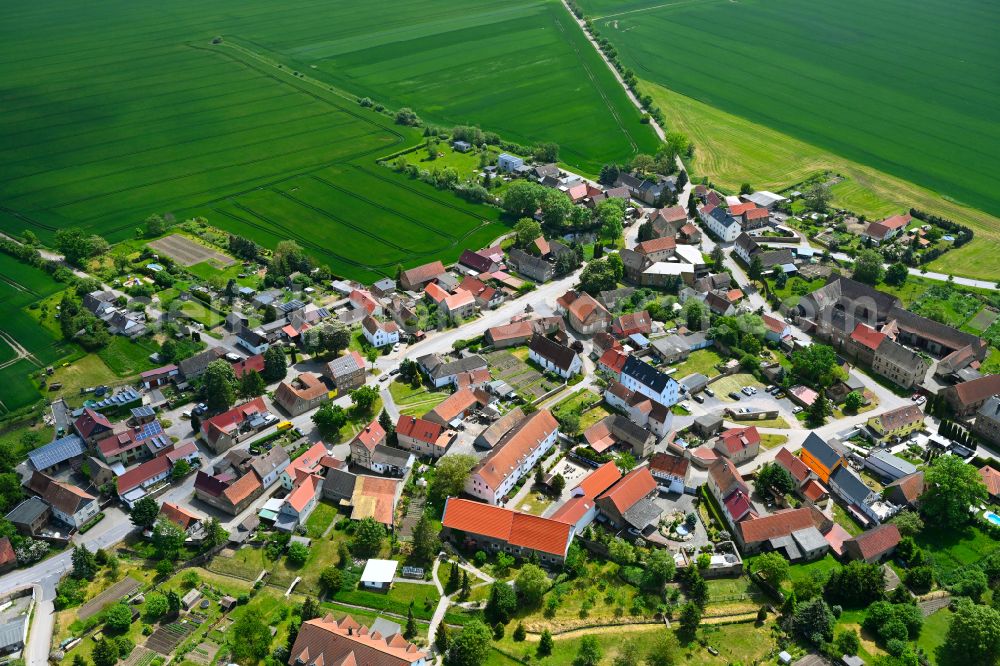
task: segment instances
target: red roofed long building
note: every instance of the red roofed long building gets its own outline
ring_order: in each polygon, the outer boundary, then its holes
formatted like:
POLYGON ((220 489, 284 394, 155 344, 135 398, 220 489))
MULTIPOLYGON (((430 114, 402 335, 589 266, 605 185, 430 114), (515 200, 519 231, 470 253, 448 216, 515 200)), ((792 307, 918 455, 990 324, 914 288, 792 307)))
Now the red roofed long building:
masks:
POLYGON ((574 533, 578 533, 593 521, 597 515, 597 506, 595 501, 598 496, 621 479, 621 474, 615 463, 611 461, 594 470, 575 487, 571 491, 571 497, 548 518, 573 525, 574 533))
POLYGON ((558 423, 549 410, 541 410, 525 418, 498 442, 486 457, 473 469, 465 487, 466 493, 495 505, 499 503, 517 483, 554 445, 557 440, 559 431, 558 423))
POLYGON ((451 497, 447 500, 442 521, 443 536, 464 539, 467 545, 489 552, 506 552, 522 558, 535 554, 542 564, 559 565, 564 561, 574 533, 571 523, 536 516, 469 500, 451 497))
POLYGON ((385 636, 362 625, 348 615, 339 621, 334 620, 332 614, 322 619, 317 618, 302 623, 291 650, 288 662, 289 666, 427 666, 430 662, 427 654, 408 641, 399 633, 385 636))

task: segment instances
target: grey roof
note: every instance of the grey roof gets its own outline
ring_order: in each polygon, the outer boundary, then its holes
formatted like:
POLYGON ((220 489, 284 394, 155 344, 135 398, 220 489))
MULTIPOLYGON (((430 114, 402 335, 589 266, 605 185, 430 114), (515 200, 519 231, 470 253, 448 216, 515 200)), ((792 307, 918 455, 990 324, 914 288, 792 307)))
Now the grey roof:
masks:
POLYGON ((327 470, 323 486, 323 493, 337 497, 346 498, 352 497, 357 475, 354 474, 344 469, 331 468, 327 470))
POLYGON ((682 337, 676 334, 671 335, 653 340, 651 344, 656 351, 665 357, 671 357, 675 355, 689 350, 689 345, 682 337))
POLYGON ((418 363, 423 366, 434 380, 455 375, 464 372, 469 372, 481 368, 488 367, 488 364, 484 358, 478 355, 472 355, 454 361, 444 362, 442 358, 435 354, 422 357, 418 359, 418 363))
POLYGON ((707 385, 709 378, 701 373, 693 373, 680 380, 680 384, 687 388, 689 392, 700 387, 707 385))
POLYGON ((759 254, 763 268, 771 268, 777 265, 792 264, 794 261, 794 256, 790 248, 782 248, 776 250, 764 251, 759 254))
POLYGON ((39 516, 48 511, 49 507, 42 499, 36 496, 32 496, 19 504, 6 515, 7 519, 15 523, 30 524, 34 522, 39 516))
POLYGON ((10 621, 0 625, 0 650, 5 650, 22 646, 24 643, 24 637, 26 629, 26 623, 29 615, 25 614, 17 617, 10 621))
POLYGON ((710 212, 710 216, 720 223, 724 227, 728 227, 739 223, 738 219, 731 216, 726 209, 717 206, 710 212))
POLYGON ((376 445, 375 449, 372 456, 372 460, 378 464, 386 464, 401 468, 407 467, 412 454, 406 451, 385 445, 376 445))
POLYGON ((815 527, 809 527, 792 532, 792 537, 803 551, 809 552, 827 547, 828 543, 821 532, 815 527))
POLYGON ((146 405, 138 407, 131 409, 131 413, 134 418, 141 418, 150 417, 155 415, 155 410, 151 406, 146 405))
POLYGON ((536 333, 532 337, 529 343, 529 349, 550 362, 563 371, 568 371, 576 357, 576 352, 570 348, 549 339, 536 333))
POLYGON ((92 409, 99 410, 111 407, 119 407, 137 401, 141 400, 141 395, 134 389, 128 388, 107 397, 91 406, 92 409))
POLYGON ((297 299, 293 299, 289 301, 275 305, 276 308, 286 314, 288 314, 296 310, 304 308, 305 304, 301 301, 297 299))
POLYGON ((365 370, 364 362, 359 366, 357 361, 353 354, 346 354, 331 361, 327 364, 330 374, 335 378, 350 374, 359 370, 365 370))
POLYGON ((723 421, 722 416, 718 414, 709 413, 695 418, 695 423, 703 427, 710 427, 719 424, 723 421))
POLYGON ((977 413, 977 418, 986 418, 995 421, 1000 421, 1000 398, 993 396, 986 400, 986 401, 980 408, 977 413))
POLYGON ((652 366, 640 360, 633 356, 629 356, 623 366, 622 373, 629 376, 657 393, 662 392, 669 383, 675 381, 667 375, 661 372, 652 366))
POLYGON ((190 377, 202 374, 210 363, 223 357, 226 352, 222 349, 218 347, 213 347, 181 361, 178 364, 181 374, 185 377, 190 377))
POLYGON ((651 499, 643 498, 627 509, 622 516, 628 524, 637 529, 641 530, 658 520, 662 512, 661 508, 654 502, 651 499))
POLYGON ((893 363, 894 365, 909 368, 916 368, 918 365, 926 367, 926 365, 921 357, 917 354, 909 349, 887 337, 882 340, 876 350, 876 354, 884 359, 893 363))
POLYGON ((389 278, 383 278, 372 285, 381 291, 386 291, 395 289, 396 285, 395 281, 389 278))
POLYGON ((43 470, 84 454, 86 450, 86 444, 79 435, 72 434, 65 437, 58 439, 28 453, 28 458, 32 466, 38 470, 43 470))
POLYGON ((906 476, 914 473, 918 470, 914 465, 899 457, 892 454, 887 451, 879 449, 874 451, 869 455, 869 459, 875 460, 890 468, 897 470, 901 476, 906 476))
POLYGON ((863 504, 864 502, 874 491, 864 484, 862 480, 847 467, 841 466, 831 475, 831 481, 840 487, 845 499, 859 505, 863 504))
POLYGON ((390 637, 401 633, 401 626, 398 624, 383 617, 378 617, 372 624, 370 628, 371 633, 377 632, 385 637, 390 637))
POLYGON ((822 438, 814 432, 810 432, 803 444, 802 448, 816 458, 829 470, 842 456, 841 452, 835 447, 822 438))

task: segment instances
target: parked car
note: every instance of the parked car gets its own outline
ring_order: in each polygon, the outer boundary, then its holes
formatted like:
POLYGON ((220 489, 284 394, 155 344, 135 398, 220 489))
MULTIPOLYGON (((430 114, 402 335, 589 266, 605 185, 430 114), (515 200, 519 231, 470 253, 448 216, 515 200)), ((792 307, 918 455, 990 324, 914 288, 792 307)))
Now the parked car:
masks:
POLYGON ((740 391, 745 395, 749 397, 749 396, 753 395, 754 391, 751 387, 744 387, 740 391))
POLYGON ((800 406, 795 406, 792 410, 792 414, 797 414, 803 411, 803 408, 800 406))
POLYGON ((703 396, 699 394, 696 394, 691 397, 698 403, 703 404, 705 400, 703 396))
POLYGON ((741 400, 740 394, 734 391, 728 394, 728 396, 732 399, 737 401, 741 400))
POLYGON ((709 387, 706 387, 703 391, 704 393, 710 397, 714 397, 715 395, 714 391, 709 387))
POLYGON ((920 396, 916 401, 917 406, 918 405, 922 405, 926 402, 926 398, 924 396, 920 396))

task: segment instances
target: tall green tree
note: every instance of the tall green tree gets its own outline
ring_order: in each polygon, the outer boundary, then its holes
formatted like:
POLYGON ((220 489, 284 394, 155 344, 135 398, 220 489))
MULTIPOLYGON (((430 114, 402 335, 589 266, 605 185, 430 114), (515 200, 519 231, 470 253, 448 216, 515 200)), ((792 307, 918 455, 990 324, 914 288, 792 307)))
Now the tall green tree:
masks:
POLYGON ((529 217, 523 217, 514 226, 513 230, 515 242, 515 246, 522 249, 526 249, 531 247, 536 239, 542 235, 542 231, 540 223, 529 217))
POLYGON ((967 523, 970 519, 969 506, 979 506, 987 500, 988 494, 984 482, 975 467, 967 464, 958 457, 945 455, 934 459, 925 472, 925 491, 921 498, 922 512, 932 521, 940 525, 960 526, 967 523))
POLYGON ((548 576, 542 568, 534 564, 525 563, 515 579, 514 588, 517 595, 525 606, 534 607, 540 604, 543 596, 550 586, 550 582, 548 576))
POLYGON ((267 382, 274 382, 283 380, 287 374, 287 361, 283 346, 277 345, 273 345, 266 350, 264 354, 264 367, 262 375, 267 382))
POLYGON ((234 404, 236 396, 236 389, 239 384, 231 364, 222 358, 210 363, 207 367, 203 376, 203 389, 206 403, 210 410, 217 411, 225 410, 234 404))
POLYGON ((248 369, 240 379, 239 392, 241 399, 251 399, 263 395, 266 388, 265 382, 261 375, 254 369, 248 369))
POLYGON ((85 546, 79 545, 74 547, 72 554, 72 577, 81 580, 92 580, 97 572, 98 567, 95 556, 85 546))
POLYGON ((387 535, 384 526, 371 518, 365 518, 357 523, 355 529, 353 546, 355 553, 362 557, 372 557, 378 554, 381 549, 381 545, 387 535))
POLYGON ((340 406, 329 402, 322 405, 312 416, 312 420, 324 437, 330 438, 339 434, 340 431, 348 421, 348 413, 340 406))
POLYGON ((94 644, 91 655, 95 666, 114 666, 118 660, 119 656, 118 645, 114 640, 105 637, 94 644))
POLYGON ((495 581, 491 586, 490 593, 484 611, 485 617, 492 623, 500 622, 504 624, 508 622, 516 611, 518 606, 516 593, 510 586, 503 582, 499 581, 495 581))
POLYGON ((412 554, 415 559, 420 562, 431 562, 440 550, 441 544, 439 537, 439 529, 428 517, 426 513, 422 513, 414 528, 412 540, 412 554))
POLYGON ((577 666, 598 666, 603 656, 603 651, 597 638, 592 635, 586 635, 581 640, 576 659, 573 663, 577 666))
POLYGON ((1000 661, 1000 612, 991 607, 977 605, 967 600, 960 600, 948 629, 945 640, 938 650, 938 663, 950 666, 969 666, 973 664, 985 666, 993 666, 1000 661))
POLYGON ((243 666, 249 666, 262 660, 269 654, 272 637, 270 628, 259 609, 248 606, 234 623, 228 633, 230 651, 234 660, 243 666))
POLYGON ((856 280, 867 284, 874 285, 879 282, 884 274, 883 257, 877 251, 869 249, 863 249, 856 254, 852 277, 856 280))
POLYGON ((473 620, 464 625, 461 631, 451 639, 451 645, 445 657, 445 666, 483 666, 489 656, 492 637, 491 631, 480 620, 473 620))
POLYGON ((433 506, 443 508, 445 500, 449 497, 457 496, 462 493, 467 479, 473 466, 477 461, 475 457, 467 454, 455 454, 446 456, 439 460, 436 465, 435 474, 428 488, 428 499, 433 506))
POLYGON ((789 572, 789 562, 777 552, 770 552, 762 555, 755 559, 752 566, 752 570, 763 578, 776 589, 788 578, 789 572))
POLYGON ((144 529, 149 529, 155 524, 159 511, 159 506, 153 498, 147 496, 137 501, 132 508, 130 514, 130 521, 137 527, 144 529))

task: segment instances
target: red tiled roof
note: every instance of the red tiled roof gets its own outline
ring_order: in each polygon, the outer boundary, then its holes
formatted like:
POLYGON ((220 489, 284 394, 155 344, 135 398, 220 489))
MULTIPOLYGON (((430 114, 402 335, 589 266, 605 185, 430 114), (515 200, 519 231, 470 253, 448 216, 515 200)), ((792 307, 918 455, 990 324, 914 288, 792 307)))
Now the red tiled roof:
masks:
POLYGON ((901 537, 898 527, 892 523, 885 523, 865 532, 850 540, 845 542, 845 548, 852 553, 856 550, 862 559, 866 560, 878 557, 898 545, 901 537))
POLYGON ((323 458, 328 455, 326 445, 322 442, 317 442, 302 454, 290 462, 286 467, 284 471, 290 478, 295 479, 300 470, 310 472, 320 465, 323 458))
POLYGON ((413 416, 401 415, 398 420, 396 426, 397 435, 412 438, 434 446, 444 429, 440 424, 413 416))
POLYGON ((355 440, 361 443, 368 451, 373 451, 376 445, 383 443, 386 437, 386 432, 379 423, 377 418, 371 422, 355 436, 355 440))
POLYGON ((810 509, 806 508, 801 508, 777 512, 772 514, 751 519, 740 523, 737 527, 742 533, 744 543, 751 544, 782 536, 786 536, 796 531, 814 526, 810 509))
POLYGON ((665 453, 657 453, 650 458, 649 462, 649 466, 652 472, 659 472, 684 478, 690 466, 690 461, 685 458, 665 453))
POLYGON ((729 210, 730 215, 735 216, 733 217, 739 216, 754 210, 756 208, 756 204, 749 202, 745 202, 730 207, 729 210))
POLYGON ((782 447, 775 456, 775 462, 785 469, 800 485, 809 477, 810 472, 809 468, 801 459, 786 448, 782 447))
POLYGON ((561 556, 565 554, 572 536, 571 526, 567 523, 522 513, 501 507, 493 506, 469 500, 451 497, 447 501, 442 521, 443 527, 475 535, 479 535, 503 541, 525 548, 561 556))
POLYGON ((167 519, 181 527, 182 529, 187 530, 192 524, 201 520, 201 517, 176 504, 164 501, 160 508, 160 514, 167 519))
POLYGON ((487 331, 491 337, 495 342, 518 338, 530 338, 533 332, 533 329, 530 321, 523 321, 505 325, 493 327, 487 331))
POLYGON ((609 499, 621 515, 656 489, 657 484, 648 467, 641 467, 633 470, 623 477, 610 488, 597 497, 600 499, 609 499))
POLYGON ((431 282, 427 284, 423 292, 436 303, 439 303, 445 300, 449 296, 448 292, 436 283, 431 282))
POLYGON ((652 325, 652 319, 646 310, 622 315, 615 320, 614 325, 615 330, 622 336, 628 336, 635 333, 639 333, 646 334, 650 333, 652 325))
POLYGON ((351 520, 362 520, 366 518, 372 518, 378 522, 391 527, 393 523, 393 517, 398 485, 402 483, 400 479, 385 478, 366 475, 358 475, 351 500, 352 507, 351 520))
POLYGON ((264 369, 264 358, 262 354, 257 354, 246 359, 242 359, 231 364, 237 378, 241 378, 246 373, 250 370, 254 370, 259 373, 262 373, 264 369))
POLYGON ((239 478, 223 490, 222 495, 234 506, 239 504, 254 493, 261 489, 261 483, 256 474, 252 473, 248 473, 239 478))
POLYGON ((839 556, 843 554, 843 544, 852 538, 850 534, 838 523, 834 523, 830 530, 824 536, 832 551, 839 556))
POLYGON ((815 502, 826 496, 828 493, 827 489, 815 479, 810 479, 802 486, 801 491, 804 496, 811 501, 815 502))
POLYGON ((305 474, 291 492, 285 499, 288 504, 294 508, 297 512, 301 512, 309 502, 312 499, 316 496, 317 487, 322 482, 322 477, 314 474, 305 474))
POLYGON ((726 297, 731 303, 735 303, 742 299, 744 295, 741 289, 731 289, 726 292, 726 297))
POLYGON ((880 240, 886 237, 892 230, 884 224, 877 222, 872 222, 867 228, 864 234, 872 238, 880 240))
POLYGON ((208 419, 202 423, 202 431, 214 442, 221 433, 231 430, 253 415, 266 412, 267 408, 261 396, 236 406, 225 412, 208 419))
POLYGON ((541 442, 558 429, 558 422, 548 409, 536 411, 519 423, 505 441, 501 440, 481 462, 474 468, 473 473, 478 473, 488 487, 495 489, 508 477, 523 459, 538 447, 541 442))
POLYGON ((676 248, 676 239, 669 237, 663 237, 642 242, 637 245, 635 249, 639 253, 644 255, 652 253, 676 248))
POLYGON ((884 334, 865 324, 858 323, 851 335, 851 339, 860 344, 872 350, 876 350, 886 336, 884 334))
POLYGON ((686 220, 687 216, 687 213, 685 208, 681 206, 676 206, 672 207, 658 209, 654 215, 654 219, 662 219, 667 222, 674 222, 686 220))
POLYGON ((1000 375, 988 375, 980 378, 958 384, 954 386, 954 390, 960 402, 964 405, 972 404, 984 400, 989 397, 1000 393, 1000 375))
POLYGON ((769 217, 769 211, 765 208, 754 208, 747 210, 743 213, 745 220, 765 219, 769 217))
POLYGON ((444 423, 448 423, 461 414, 472 408, 475 404, 481 404, 479 399, 473 390, 465 388, 457 391, 435 407, 429 414, 433 414, 440 418, 444 423))
POLYGON ((178 367, 174 364, 170 364, 162 367, 150 370, 140 373, 140 379, 144 380, 156 377, 177 371, 178 367))
POLYGON ((767 328, 772 332, 778 335, 784 332, 787 327, 786 323, 776 318, 766 314, 761 317, 767 328))
POLYGON ((426 282, 445 272, 444 266, 441 261, 435 261, 403 272, 401 275, 401 279, 410 284, 414 284, 426 282))
POLYGON ((607 419, 602 419, 590 427, 583 433, 583 437, 587 444, 596 452, 600 454, 615 445, 616 441, 611 433, 609 424, 607 419))
POLYGON ((549 519, 573 525, 594 506, 594 499, 584 496, 580 496, 571 498, 562 504, 554 513, 549 516, 549 519))
POLYGON ((584 497, 592 499, 596 497, 616 482, 621 478, 621 473, 614 462, 610 461, 600 466, 585 477, 574 489, 574 495, 578 491, 584 497))
POLYGON ((753 506, 748 496, 743 491, 738 489, 725 499, 724 505, 728 513, 734 520, 739 521, 749 514, 753 512, 753 506))
POLYGON ((760 444, 761 438, 759 432, 755 426, 748 427, 736 427, 728 429, 721 433, 719 437, 722 446, 731 454, 737 453, 746 449, 760 444))
POLYGON ((170 470, 171 466, 170 460, 166 456, 162 456, 147 461, 129 470, 117 478, 117 485, 118 493, 122 494, 140 486, 143 483, 153 478, 170 470))
POLYGON ((1000 473, 996 470, 988 465, 985 465, 978 470, 990 496, 1000 496, 1000 473))
POLYGON ((620 374, 624 365, 628 359, 628 355, 618 349, 613 348, 607 350, 599 359, 598 364, 605 367, 614 374, 620 374))
POLYGON ((95 431, 102 430, 111 430, 112 426, 106 417, 90 408, 84 408, 84 414, 79 417, 75 423, 76 428, 85 439, 90 437, 95 431))
POLYGON ((890 229, 898 229, 903 227, 910 223, 912 216, 908 214, 896 215, 881 221, 882 225, 890 229))
POLYGON ((349 300, 358 307, 364 309, 370 314, 374 313, 380 306, 378 302, 370 292, 366 290, 354 289, 349 296, 349 300))
POLYGON ((338 622, 329 615, 322 619, 317 618, 302 623, 288 660, 289 665, 300 663, 316 666, 405 666, 427 659, 427 654, 397 634, 388 637, 372 631, 348 616, 338 622))

